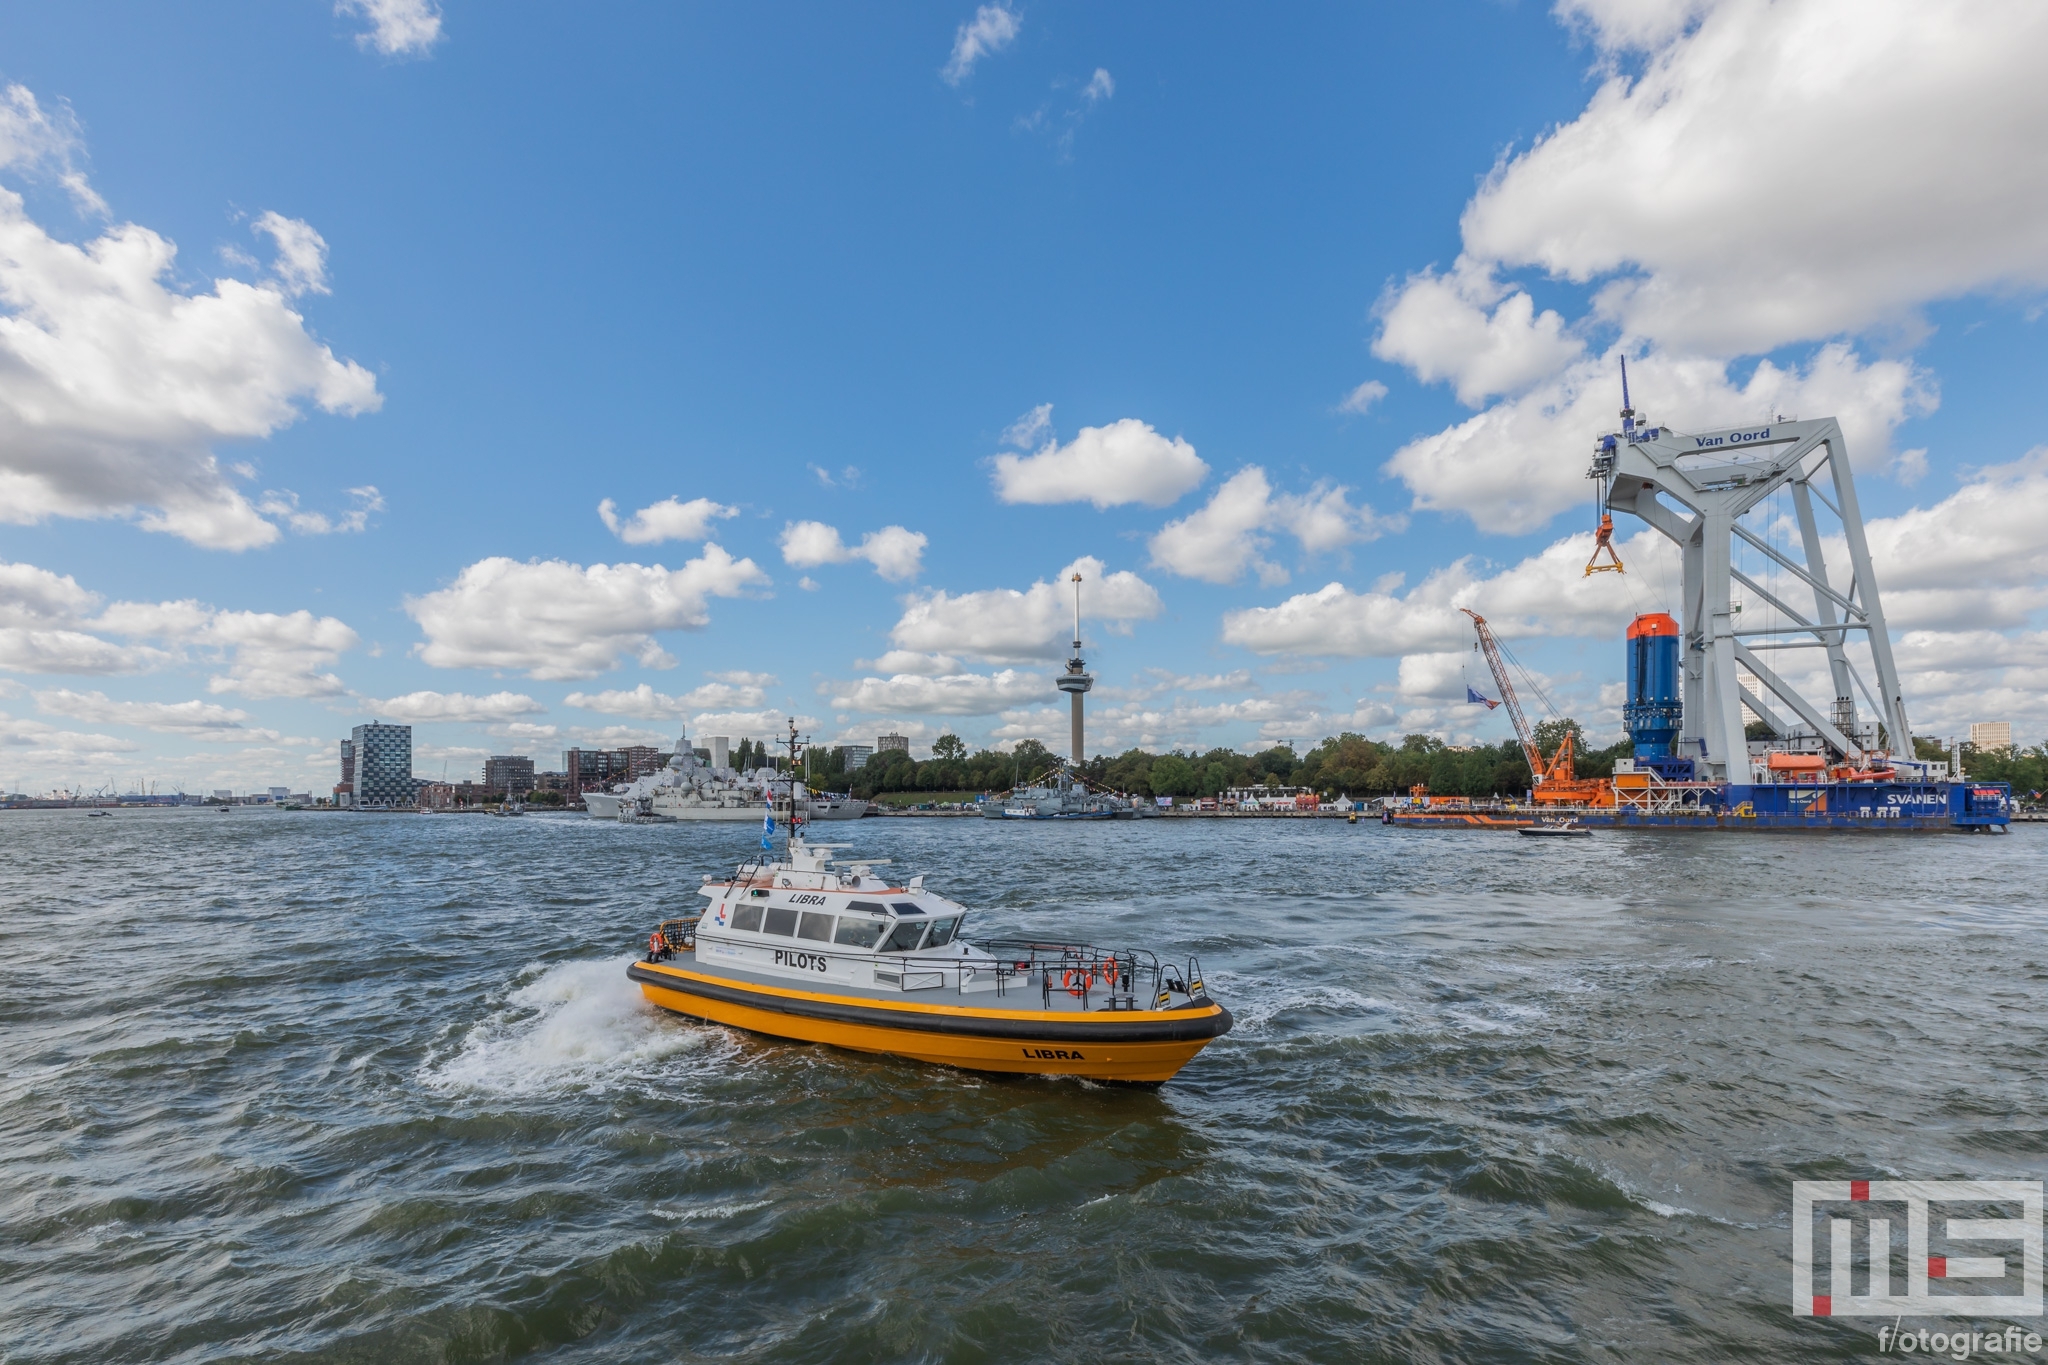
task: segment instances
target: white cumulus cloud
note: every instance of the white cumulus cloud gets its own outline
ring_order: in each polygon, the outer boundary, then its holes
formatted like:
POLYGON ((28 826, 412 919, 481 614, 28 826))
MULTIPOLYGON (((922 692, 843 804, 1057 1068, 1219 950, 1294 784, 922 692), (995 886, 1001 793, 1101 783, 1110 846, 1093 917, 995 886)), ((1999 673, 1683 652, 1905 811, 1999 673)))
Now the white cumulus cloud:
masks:
POLYGON ((337 15, 360 17, 369 23, 370 29, 358 36, 359 45, 388 57, 410 57, 425 55, 443 37, 440 7, 436 0, 337 0, 335 11, 337 15))
POLYGON ((1408 444, 1388 464, 1424 509, 1468 513, 1484 531, 1527 532, 1580 499, 1573 474, 1588 440, 1612 426, 1615 351, 1625 351, 1644 380, 1634 396, 1659 419, 1688 430, 1713 429, 1779 413, 1842 418, 1858 468, 1911 484, 1927 471, 1926 450, 1891 451, 1891 429, 1934 408, 1933 384, 1906 359, 1863 362, 1844 337, 1881 330, 1888 344, 1923 332, 1926 305, 1967 295, 2036 297, 2048 282, 2048 156, 2033 131, 2048 115, 2048 89, 2030 75, 2048 58, 2048 11, 2028 0, 1967 0, 1937 7, 1903 0, 1561 0, 1559 15, 1595 40, 1606 75, 1580 115, 1497 164, 1461 216, 1462 250, 1449 272, 1420 271, 1382 299, 1375 352, 1431 382, 1446 381, 1468 405, 1505 399, 1466 422, 1408 444), (1590 309, 1576 321, 1539 308, 1512 272, 1532 270, 1593 292, 1590 309), (1729 363, 1802 343, 1820 347, 1811 357, 1766 365, 1738 384, 1729 363), (1619 338, 1597 362, 1582 344, 1596 330, 1619 338))
POLYGON ((154 603, 114 602, 89 625, 109 633, 161 642, 180 654, 190 651, 225 664, 224 671, 209 678, 210 692, 233 692, 253 698, 316 698, 346 695, 347 687, 329 670, 343 654, 361 642, 355 631, 337 618, 316 616, 304 609, 288 613, 219 610, 189 599, 154 603))
POLYGON ((1606 45, 1643 51, 1639 75, 1611 74, 1580 115, 1497 168, 1463 215, 1464 248, 1474 261, 1535 267, 1572 282, 1605 281, 1597 311, 1626 332, 1684 352, 1736 356, 1909 319, 1922 304, 1971 292, 2048 286, 2048 155, 2036 130, 2048 123, 2048 89, 2037 75, 2048 54, 2048 9, 2031 0, 1969 0, 1936 6, 1911 0, 1813 0, 1638 6, 1595 0, 1565 7, 1606 45))
POLYGON ((21 776, 20 768, 24 761, 45 772, 67 773, 75 779, 136 752, 142 747, 135 742, 102 734, 62 731, 41 722, 17 718, 0 711, 0 752, 14 769, 10 777, 21 776))
POLYGON ((104 674, 138 672, 193 658, 225 667, 210 679, 209 690, 258 697, 320 697, 342 695, 347 689, 328 669, 359 642, 355 632, 340 620, 302 610, 289 613, 226 611, 192 600, 149 603, 123 601, 101 606, 101 596, 66 577, 29 565, 0 563, 0 668, 42 674, 104 674))
POLYGON ((1083 427, 1074 440, 1063 446, 1050 441, 1031 456, 1004 454, 995 457, 995 484, 999 497, 1007 503, 1048 504, 1087 501, 1100 509, 1132 503, 1158 507, 1172 503, 1203 481, 1208 468, 1185 439, 1164 437, 1148 424, 1131 417, 1100 427, 1083 427))
POLYGON ((964 673, 938 676, 900 674, 890 677, 873 677, 832 685, 830 699, 834 709, 867 714, 926 714, 963 716, 993 714, 1018 704, 1057 696, 1050 673, 1023 673, 1011 668, 991 674, 964 673))
MULTIPOLYGON (((223 277, 207 293, 187 293, 169 284, 177 248, 147 227, 118 223, 82 246, 55 239, 30 217, 19 194, 0 187, 0 499, 0 521, 29 525, 54 517, 136 516, 144 528, 174 534, 208 548, 244 549, 273 542, 279 534, 224 472, 213 451, 218 443, 260 439, 298 419, 304 402, 341 415, 374 411, 382 401, 369 370, 337 357, 309 334, 290 297, 322 282, 292 221, 279 218, 280 276, 253 284, 223 277)), ((28 95, 16 88, 9 95, 16 113, 28 95)))
MULTIPOLYGON (((1637 610, 1637 600, 1610 575, 1585 576, 1584 567, 1594 546, 1591 532, 1564 538, 1506 570, 1487 576, 1469 555, 1439 569, 1404 594, 1397 576, 1359 593, 1335 581, 1314 592, 1298 594, 1274 606, 1233 611, 1223 618, 1222 640, 1257 653, 1331 657, 1394 657, 1468 647, 1474 638, 1472 623, 1459 608, 1473 607, 1501 637, 1548 636, 1618 637, 1637 610)), ((1677 584, 1677 553, 1659 532, 1645 530, 1621 543, 1620 554, 1637 581, 1677 584)))
POLYGON ((565 699, 569 705, 606 714, 650 721, 680 719, 700 710, 728 710, 759 707, 766 701, 766 686, 775 684, 771 675, 742 673, 725 675, 725 680, 713 681, 679 695, 663 694, 644 682, 629 690, 608 690, 595 693, 570 692, 565 699))
POLYGON ((672 497, 640 509, 622 522, 613 499, 603 499, 598 508, 600 518, 609 531, 628 544, 640 545, 670 541, 703 541, 711 534, 713 520, 736 517, 740 509, 700 497, 686 502, 672 497))
POLYGON ((1347 502, 1347 489, 1319 482, 1308 493, 1275 495, 1262 467, 1249 465, 1218 487, 1207 505, 1185 518, 1169 523, 1150 539, 1151 563, 1180 575, 1220 584, 1236 581, 1249 568, 1268 586, 1287 581, 1288 571, 1264 558, 1273 531, 1284 531, 1296 537, 1306 552, 1317 553, 1376 538, 1387 529, 1399 529, 1400 519, 1380 519, 1369 506, 1354 507, 1347 502))
POLYGON ((882 578, 896 583, 914 579, 921 570, 921 556, 928 540, 924 533, 913 532, 895 524, 866 534, 858 546, 846 546, 836 528, 814 520, 786 524, 779 541, 784 561, 795 568, 807 568, 862 559, 870 563, 882 578))
MULTIPOLYGON (((1532 391, 1402 447, 1382 467, 1408 485, 1418 509, 1463 512, 1483 531, 1514 534, 1535 530, 1566 509, 1591 505, 1591 486, 1584 477, 1595 435, 1619 428, 1620 391, 1618 351, 1583 359, 1532 391)), ((1892 459, 1892 431, 1902 421, 1931 412, 1938 402, 1931 377, 1907 360, 1864 361, 1845 343, 1823 346, 1804 366, 1789 368, 1761 361, 1740 388, 1731 382, 1724 362, 1702 359, 1681 360, 1659 353, 1630 361, 1631 392, 1638 409, 1679 430, 1712 430, 1748 420, 1770 421, 1776 416, 1839 417, 1854 467, 1865 472, 1884 471, 1892 459)))
POLYGON ((423 690, 385 699, 362 699, 362 704, 377 717, 400 721, 424 723, 441 722, 497 723, 544 712, 546 708, 529 695, 505 691, 479 696, 458 692, 446 693, 429 690, 423 690))
POLYGON ((95 724, 127 725, 164 733, 205 737, 240 742, 280 739, 276 731, 248 729, 248 712, 198 700, 171 703, 112 700, 99 691, 79 693, 65 688, 37 692, 35 701, 42 712, 95 724))
POLYGON ((964 657, 992 663, 1026 663, 1061 657, 1071 636, 1073 601, 1072 575, 1083 575, 1083 614, 1087 624, 1127 631, 1133 622, 1155 618, 1165 609, 1155 589, 1131 571, 1108 572, 1100 560, 1086 556, 1062 568, 1052 581, 1038 581, 1025 590, 993 589, 956 594, 938 590, 910 598, 891 634, 891 642, 900 650, 964 657))
POLYGON ((715 543, 706 543, 701 555, 673 571, 659 564, 577 565, 558 560, 523 562, 504 557, 487 558, 465 567, 451 586, 408 600, 406 607, 426 636, 418 655, 432 667, 510 669, 544 681, 593 677, 630 657, 649 667, 669 667, 675 662, 653 639, 657 631, 700 628, 709 622, 709 597, 733 597, 768 584, 767 576, 749 559, 736 559, 715 543))
POLYGON ((1429 270, 1412 277, 1380 305, 1381 330, 1372 347, 1376 357, 1405 365, 1426 382, 1450 380, 1460 401, 1476 407, 1491 395, 1516 393, 1559 372, 1584 350, 1584 342, 1566 332, 1563 317, 1553 309, 1537 314, 1529 293, 1504 288, 1495 281, 1490 270, 1461 258, 1456 268, 1445 276, 1429 270))

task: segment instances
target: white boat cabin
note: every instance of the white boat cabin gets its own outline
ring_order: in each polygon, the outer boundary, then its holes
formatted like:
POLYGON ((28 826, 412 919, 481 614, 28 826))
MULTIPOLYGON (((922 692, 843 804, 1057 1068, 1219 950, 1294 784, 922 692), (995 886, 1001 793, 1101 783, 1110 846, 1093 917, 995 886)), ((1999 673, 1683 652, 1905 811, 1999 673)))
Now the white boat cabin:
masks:
POLYGON ((968 908, 924 888, 921 875, 900 886, 873 871, 888 860, 864 859, 836 869, 832 853, 849 845, 810 844, 794 839, 785 862, 744 865, 727 881, 706 881, 700 892, 710 902, 695 929, 698 962, 765 975, 894 991, 944 987, 964 991, 997 989, 996 958, 959 939, 968 908))

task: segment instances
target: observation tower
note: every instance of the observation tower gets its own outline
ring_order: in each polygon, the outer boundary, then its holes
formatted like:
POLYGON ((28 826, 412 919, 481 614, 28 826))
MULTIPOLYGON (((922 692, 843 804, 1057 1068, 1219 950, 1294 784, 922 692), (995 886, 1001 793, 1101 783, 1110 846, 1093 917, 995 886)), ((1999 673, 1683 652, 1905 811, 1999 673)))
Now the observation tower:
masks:
POLYGON ((1056 687, 1070 696, 1071 714, 1071 751, 1073 764, 1078 767, 1084 758, 1083 697, 1092 687, 1094 679, 1086 671, 1081 652, 1080 625, 1080 587, 1083 576, 1077 572, 1072 577, 1075 593, 1075 622, 1072 654, 1067 662, 1066 671, 1056 677, 1056 687))

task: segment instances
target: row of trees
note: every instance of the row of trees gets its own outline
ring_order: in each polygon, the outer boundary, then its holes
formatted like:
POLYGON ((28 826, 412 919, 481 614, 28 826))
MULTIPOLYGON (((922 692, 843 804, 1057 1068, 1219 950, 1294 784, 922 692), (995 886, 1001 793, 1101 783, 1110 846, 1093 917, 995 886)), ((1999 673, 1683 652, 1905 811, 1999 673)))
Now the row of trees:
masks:
MULTIPOLYGON (((1961 747, 1964 774, 1977 780, 2008 783, 2015 797, 2030 803, 2039 802, 2048 791, 2048 742, 2030 747, 1982 749, 1966 744, 1961 747)), ((1918 757, 1936 759, 1948 757, 1948 750, 1940 742, 1916 737, 1915 746, 1918 757)))
MULTIPOLYGON (((1519 743, 1509 740, 1492 746, 1452 747, 1429 735, 1411 734, 1396 745, 1347 732, 1324 740, 1303 756, 1285 744, 1249 755, 1230 749, 1152 753, 1137 749, 1087 759, 1081 773, 1093 783, 1138 796, 1211 797, 1226 789, 1261 785, 1306 787, 1327 795, 1367 796, 1402 793, 1418 783, 1439 794, 1477 796, 1520 794, 1530 787, 1530 773, 1519 743)), ((813 748, 808 766, 813 785, 870 798, 882 792, 977 792, 1006 790, 1054 771, 1060 760, 1040 742, 1026 739, 1008 753, 985 749, 971 753, 958 735, 944 734, 933 744, 933 758, 919 762, 900 749, 875 754, 862 769, 845 770, 842 750, 813 748)), ((1971 778, 2008 783, 2019 798, 2037 802, 2048 790, 2048 743, 2028 748, 1981 750, 1964 745, 1964 771, 1971 778)), ((1615 760, 1631 754, 1628 741, 1600 750, 1586 750, 1580 723, 1568 717, 1536 726, 1537 745, 1548 760, 1567 731, 1573 735, 1580 777, 1610 777, 1615 760)), ((1915 750, 1921 758, 1946 758, 1949 751, 1938 741, 1915 737, 1915 750)), ((762 746, 741 741, 747 764, 775 761, 762 746)))
MULTIPOLYGON (((1210 797, 1228 788, 1265 785, 1304 787, 1329 795, 1370 796, 1404 792, 1420 782, 1436 793, 1475 796, 1520 794, 1530 787, 1529 767, 1517 742, 1456 749, 1429 735, 1408 735, 1397 746, 1349 732, 1326 739, 1303 756, 1285 744, 1248 755, 1228 748, 1152 753, 1139 749, 1087 759, 1080 771, 1093 783, 1140 796, 1210 797)), ((933 758, 920 762, 900 750, 877 754, 862 768, 846 773, 835 750, 814 750, 811 771, 814 786, 844 788, 865 799, 886 792, 974 792, 1006 790, 1053 770, 1059 760, 1040 743, 1027 739, 1008 754, 985 749, 971 754, 957 736, 945 735, 934 746, 933 758)), ((1625 742, 1603 751, 1578 750, 1577 770, 1581 776, 1610 776, 1614 760, 1631 752, 1625 742)), ((1583 731, 1570 718, 1537 726, 1537 742, 1547 758, 1568 731, 1582 747, 1583 731)))

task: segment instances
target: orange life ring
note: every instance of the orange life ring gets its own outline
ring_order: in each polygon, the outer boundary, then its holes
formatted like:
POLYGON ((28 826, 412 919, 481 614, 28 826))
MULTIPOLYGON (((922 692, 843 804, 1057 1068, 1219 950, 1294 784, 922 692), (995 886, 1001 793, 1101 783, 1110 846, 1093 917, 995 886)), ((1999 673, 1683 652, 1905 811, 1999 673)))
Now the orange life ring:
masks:
POLYGON ((1085 993, 1092 974, 1084 967, 1068 967, 1063 974, 1063 988, 1071 995, 1080 999, 1085 993))
POLYGON ((1112 957, 1099 964, 1098 975, 1104 986, 1112 991, 1116 989, 1120 974, 1120 963, 1112 957))
POLYGON ((657 929, 650 934, 648 945, 649 957, 656 957, 669 951, 669 945, 661 929, 657 929))

